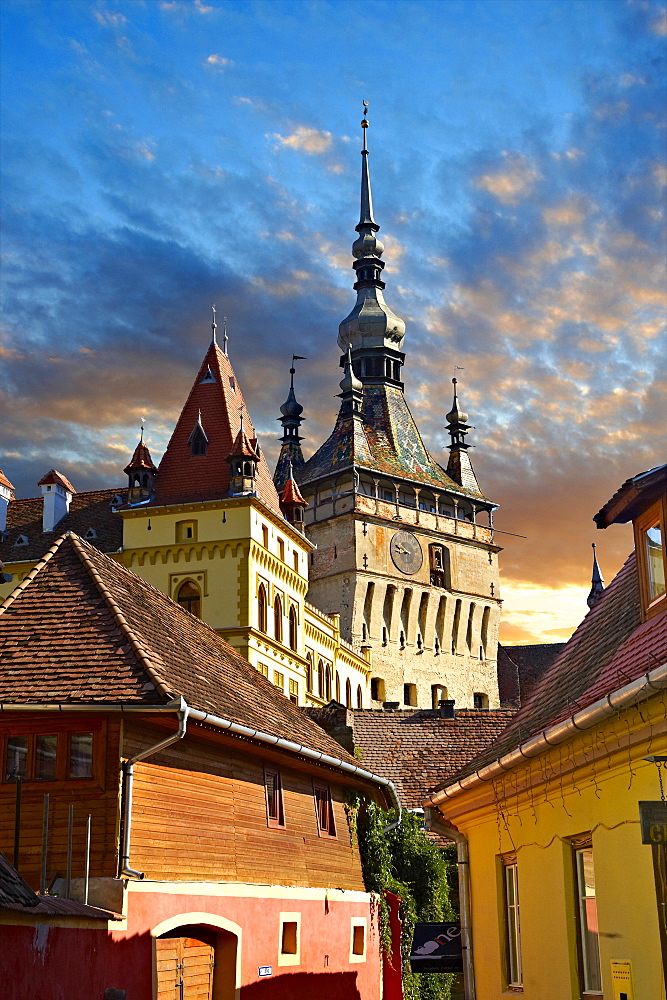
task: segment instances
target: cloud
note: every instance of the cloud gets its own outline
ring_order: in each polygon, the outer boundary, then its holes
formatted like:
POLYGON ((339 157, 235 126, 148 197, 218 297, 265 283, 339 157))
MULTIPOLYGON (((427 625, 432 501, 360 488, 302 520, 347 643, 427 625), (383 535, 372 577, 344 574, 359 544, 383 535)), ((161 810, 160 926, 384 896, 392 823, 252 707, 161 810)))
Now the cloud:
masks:
POLYGON ((211 54, 206 58, 205 63, 209 68, 217 70, 223 70, 232 67, 234 64, 232 60, 219 54, 211 54))
POLYGON ((493 194, 503 205, 515 205, 530 194, 539 176, 534 167, 529 162, 528 158, 524 154, 503 152, 504 165, 491 172, 483 174, 474 179, 474 184, 479 188, 493 194))
POLYGON ((93 9, 93 16, 98 24, 114 28, 119 28, 128 22, 127 17, 118 11, 111 11, 98 8, 93 9))
POLYGON ((298 126, 293 133, 287 136, 283 136, 276 132, 271 136, 279 145, 305 152, 312 156, 327 152, 332 147, 332 136, 330 132, 304 126, 298 126))

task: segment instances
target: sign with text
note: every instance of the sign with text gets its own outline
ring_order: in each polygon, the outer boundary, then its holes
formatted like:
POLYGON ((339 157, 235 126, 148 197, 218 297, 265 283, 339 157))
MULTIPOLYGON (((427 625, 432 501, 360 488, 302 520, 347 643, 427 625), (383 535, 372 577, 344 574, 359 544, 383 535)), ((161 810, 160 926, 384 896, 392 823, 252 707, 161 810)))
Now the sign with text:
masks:
POLYGON ((461 928, 459 923, 448 922, 446 923, 417 923, 415 927, 410 959, 412 972, 422 973, 445 972, 463 972, 461 940, 461 928))
POLYGON ((667 844, 667 802, 661 801, 654 802, 648 801, 640 801, 639 804, 642 844, 667 844))
POLYGON ((258 967, 258 977, 266 977, 272 975, 272 966, 265 966, 261 967, 258 967))

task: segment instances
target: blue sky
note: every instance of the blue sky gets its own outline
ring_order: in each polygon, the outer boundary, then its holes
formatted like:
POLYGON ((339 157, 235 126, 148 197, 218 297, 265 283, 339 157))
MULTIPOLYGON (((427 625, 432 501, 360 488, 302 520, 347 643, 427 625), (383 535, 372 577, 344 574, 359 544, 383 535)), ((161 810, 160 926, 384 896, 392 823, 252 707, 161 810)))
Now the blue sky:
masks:
POLYGON ((524 541, 506 536, 502 564, 509 611, 504 635, 511 641, 560 638, 581 618, 590 570, 590 541, 597 541, 603 571, 609 579, 631 547, 627 530, 594 531, 590 518, 625 478, 665 460, 665 79, 666 7, 652 0, 428 2, 223 2, 199 0, 5 2, 2 13, 3 366, 5 371, 0 463, 21 496, 35 495, 38 478, 55 465, 81 490, 119 483, 142 415, 156 459, 163 449, 208 341, 211 302, 229 319, 230 353, 267 453, 275 454, 276 413, 285 396, 291 352, 308 356, 298 372, 298 395, 306 410, 306 451, 313 451, 332 427, 338 388, 337 326, 353 302, 350 248, 357 219, 361 99, 371 101, 369 140, 375 209, 386 251, 387 302, 407 321, 405 391, 430 449, 443 460, 452 376, 460 365, 462 398, 476 428, 473 462, 485 493, 500 504, 497 526, 529 537, 524 541))

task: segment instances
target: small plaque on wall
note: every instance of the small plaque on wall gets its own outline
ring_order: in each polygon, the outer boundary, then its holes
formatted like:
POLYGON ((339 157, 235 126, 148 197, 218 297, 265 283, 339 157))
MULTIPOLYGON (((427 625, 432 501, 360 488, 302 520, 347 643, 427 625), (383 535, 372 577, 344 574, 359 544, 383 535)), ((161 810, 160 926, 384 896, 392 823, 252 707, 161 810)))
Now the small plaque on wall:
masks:
POLYGON ((661 801, 640 801, 639 804, 642 844, 667 844, 667 802, 661 801))
POLYGON ((265 966, 261 967, 258 967, 258 977, 262 978, 263 977, 267 977, 272 975, 272 966, 265 966))

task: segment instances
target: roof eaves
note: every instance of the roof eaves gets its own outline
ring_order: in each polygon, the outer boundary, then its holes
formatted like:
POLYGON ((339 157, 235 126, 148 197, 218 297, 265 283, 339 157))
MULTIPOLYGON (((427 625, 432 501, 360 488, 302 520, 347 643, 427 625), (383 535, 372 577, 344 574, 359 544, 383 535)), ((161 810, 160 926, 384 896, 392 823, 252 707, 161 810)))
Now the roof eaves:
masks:
POLYGON ((67 534, 71 539, 73 545, 79 557, 108 606, 120 628, 127 638, 135 653, 159 693, 171 701, 175 696, 167 682, 159 673, 152 661, 150 656, 132 629, 90 558, 80 539, 76 534, 69 532, 67 534))
POLYGON ((64 532, 54 543, 44 556, 37 562, 33 568, 16 587, 5 599, 0 606, 0 615, 8 608, 20 595, 29 585, 35 577, 41 570, 51 560, 69 534, 64 532))
POLYGON ((557 746, 576 733, 587 730, 612 715, 644 700, 657 692, 667 690, 667 661, 625 685, 605 695, 597 701, 564 720, 533 735, 530 739, 519 744, 509 753, 437 790, 425 801, 424 806, 436 806, 482 782, 491 780, 499 774, 509 771, 520 761, 537 756, 552 747, 557 746))

